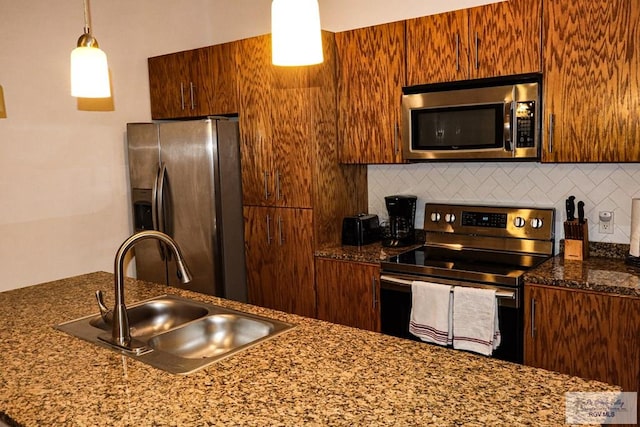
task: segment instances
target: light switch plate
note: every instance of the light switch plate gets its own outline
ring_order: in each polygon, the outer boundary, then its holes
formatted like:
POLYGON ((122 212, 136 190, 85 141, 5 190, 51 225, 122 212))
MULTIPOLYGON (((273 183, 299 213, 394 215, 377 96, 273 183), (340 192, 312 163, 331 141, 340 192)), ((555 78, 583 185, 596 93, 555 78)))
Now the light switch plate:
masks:
POLYGON ((5 118, 7 117, 6 112, 4 97, 3 88, 1 84, 0 86, 0 118, 5 118))

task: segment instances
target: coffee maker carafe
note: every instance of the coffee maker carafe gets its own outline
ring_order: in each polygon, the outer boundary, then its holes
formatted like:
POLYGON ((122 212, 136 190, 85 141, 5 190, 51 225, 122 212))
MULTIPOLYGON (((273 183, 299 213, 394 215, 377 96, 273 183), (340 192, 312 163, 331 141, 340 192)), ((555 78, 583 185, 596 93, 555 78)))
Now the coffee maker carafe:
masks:
POLYGON ((386 206, 389 216, 389 229, 384 238, 382 244, 387 247, 398 247, 407 246, 415 243, 415 231, 414 226, 417 197, 408 195, 394 195, 385 197, 386 206))

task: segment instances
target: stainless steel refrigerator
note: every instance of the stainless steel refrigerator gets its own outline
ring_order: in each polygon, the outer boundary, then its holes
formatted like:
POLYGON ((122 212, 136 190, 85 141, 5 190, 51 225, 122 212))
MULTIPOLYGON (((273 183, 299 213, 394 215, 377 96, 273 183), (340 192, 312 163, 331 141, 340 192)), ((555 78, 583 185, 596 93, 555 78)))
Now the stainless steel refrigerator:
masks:
POLYGON ((132 202, 134 231, 159 230, 173 237, 180 247, 193 277, 192 281, 185 285, 180 282, 172 255, 161 243, 154 240, 143 240, 134 247, 137 279, 166 284, 243 302, 247 300, 244 251, 241 181, 238 124, 236 120, 220 118, 198 120, 127 124, 128 157, 132 202))

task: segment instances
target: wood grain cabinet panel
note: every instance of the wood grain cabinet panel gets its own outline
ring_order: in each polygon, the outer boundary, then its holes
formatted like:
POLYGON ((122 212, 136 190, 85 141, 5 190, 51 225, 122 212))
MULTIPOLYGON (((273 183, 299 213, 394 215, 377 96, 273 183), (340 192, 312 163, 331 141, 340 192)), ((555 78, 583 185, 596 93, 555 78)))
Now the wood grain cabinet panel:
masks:
POLYGON ((639 43, 640 21, 640 4, 634 1, 620 0, 571 1, 566 0, 545 0, 543 25, 544 47, 544 143, 542 155, 542 162, 640 162, 640 93, 639 89, 640 57, 639 43))
POLYGON ((153 119, 163 119, 201 117, 211 115, 220 115, 237 113, 238 109, 235 65, 234 61, 236 44, 234 42, 154 57, 148 59, 151 111, 153 119))
POLYGON ((624 391, 638 391, 640 387, 640 299, 573 290, 567 290, 526 284, 525 289, 525 364, 585 378, 599 380, 621 386, 624 391))
POLYGON ((313 255, 316 247, 340 243, 341 218, 366 209, 366 165, 342 165, 338 162, 335 60, 335 41, 332 33, 323 32, 324 63, 306 67, 279 67, 271 65, 271 36, 267 35, 239 41, 236 60, 239 85, 239 112, 247 274, 250 302, 288 312, 314 317, 316 312, 315 272, 313 255))
POLYGON ((245 235, 245 248, 247 267, 247 277, 248 297, 250 303, 278 310, 315 318, 316 308, 314 282, 313 235, 312 210, 251 206, 245 206, 244 211, 245 235))
POLYGON ((338 70, 338 124, 341 161, 345 163, 402 163, 401 149, 400 110, 402 87, 405 83, 405 22, 386 24, 337 33, 336 38, 338 70))
POLYGON ((354 327, 380 332, 379 291, 380 265, 316 258, 317 311, 319 319, 354 327))
POLYGON ((407 84, 412 85, 490 77, 504 76, 541 71, 541 28, 542 0, 511 0, 483 6, 407 20, 407 84))

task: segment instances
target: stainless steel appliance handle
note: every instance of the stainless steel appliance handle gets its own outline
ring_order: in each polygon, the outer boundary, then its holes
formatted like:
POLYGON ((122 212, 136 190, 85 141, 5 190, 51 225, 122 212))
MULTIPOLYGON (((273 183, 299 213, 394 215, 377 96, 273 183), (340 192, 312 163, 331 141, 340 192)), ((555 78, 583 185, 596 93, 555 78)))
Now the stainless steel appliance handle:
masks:
MULTIPOLYGON (((160 169, 158 175, 157 202, 158 231, 166 233, 165 214, 164 197, 165 181, 167 170, 165 162, 161 162, 160 169)), ((162 242, 158 240, 158 244, 161 255, 161 259, 171 259, 171 254, 162 242)))
POLYGON ((270 232, 271 220, 270 215, 267 214, 266 217, 266 224, 267 230, 266 228, 267 236, 267 244, 270 245, 271 245, 272 238, 270 232))
POLYGON ((530 329, 531 338, 535 338, 535 313, 536 303, 535 298, 531 298, 530 309, 530 319, 531 331, 530 329))
POLYGON ((195 108, 195 85, 192 83, 194 82, 190 82, 190 92, 191 106, 191 110, 194 110, 195 108))
POLYGON ((504 131, 505 135, 504 140, 504 149, 507 151, 514 151, 514 144, 513 135, 515 135, 514 126, 516 121, 513 118, 515 110, 515 100, 514 102, 504 104, 504 115, 505 119, 503 123, 504 131))
POLYGON ((553 153, 553 145, 554 125, 554 114, 550 113, 552 114, 549 114, 549 145, 548 143, 549 149, 549 153, 553 153))
POLYGON ((181 106, 181 110, 184 110, 185 108, 184 90, 184 85, 181 81, 180 86, 181 106))
MULTIPOLYGON (((158 192, 160 184, 161 177, 160 175, 163 170, 161 165, 157 169, 152 192, 152 225, 154 230, 160 231, 159 210, 159 203, 158 192)), ((157 240, 157 245, 160 257, 162 261, 166 261, 165 249, 161 241, 157 240)))
MULTIPOLYGON (((402 279, 395 277, 387 275, 381 275, 380 280, 404 285, 411 286, 413 281, 411 280, 402 279)), ((515 299, 516 295, 515 291, 509 291, 496 289, 496 298, 506 298, 515 299)), ((490 289, 494 288, 490 285, 486 286, 479 286, 477 287, 490 289)), ((425 280, 430 281, 428 278, 425 280)), ((416 280, 420 280, 417 277, 416 280)), ((460 286, 466 286, 461 284, 460 286)), ((471 287, 470 285, 466 287, 471 287)))

